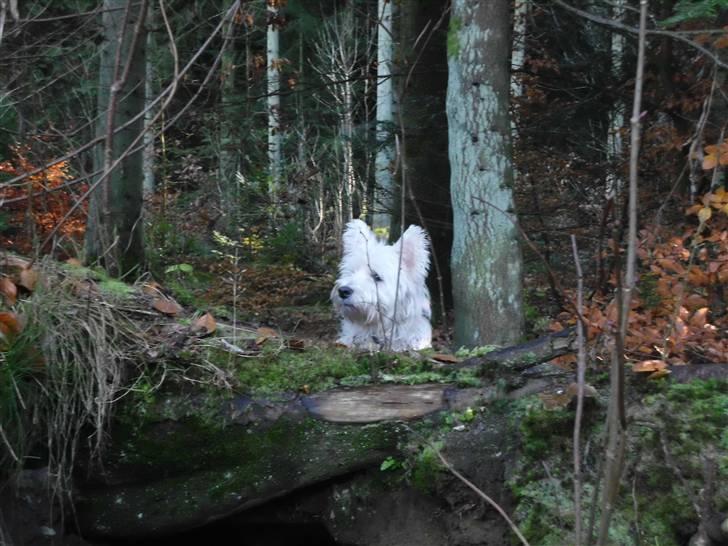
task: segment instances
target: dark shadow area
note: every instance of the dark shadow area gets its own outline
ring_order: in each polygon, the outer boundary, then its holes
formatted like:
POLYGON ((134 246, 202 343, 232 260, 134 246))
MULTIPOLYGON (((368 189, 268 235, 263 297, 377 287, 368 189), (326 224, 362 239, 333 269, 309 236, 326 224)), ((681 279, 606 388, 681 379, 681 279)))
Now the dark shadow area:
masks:
POLYGON ((202 527, 177 534, 154 538, 143 538, 118 542, 106 542, 102 544, 120 546, 124 545, 145 546, 196 546, 204 545, 269 546, 338 546, 322 523, 284 523, 271 521, 265 522, 251 522, 234 516, 202 527))

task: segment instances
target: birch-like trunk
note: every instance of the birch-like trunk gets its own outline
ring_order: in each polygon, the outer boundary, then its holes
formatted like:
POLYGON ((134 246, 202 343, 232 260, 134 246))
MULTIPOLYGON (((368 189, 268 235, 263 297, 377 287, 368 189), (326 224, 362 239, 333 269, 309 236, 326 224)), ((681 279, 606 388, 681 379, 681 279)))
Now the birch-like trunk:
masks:
POLYGON ((392 218, 395 205, 394 169, 395 153, 392 131, 394 124, 394 90, 392 76, 393 48, 393 0, 378 0, 377 48, 376 124, 377 150, 375 161, 375 181, 373 227, 380 235, 389 236, 392 226, 392 218))
POLYGON ((453 243, 451 259, 455 313, 455 344, 472 347, 487 344, 507 344, 520 339, 523 328, 522 301, 522 260, 513 211, 513 178, 509 107, 511 28, 510 2, 506 0, 453 0, 448 43, 448 80, 447 107, 453 212, 453 243))
POLYGON ((267 0, 267 64, 268 150, 270 183, 269 192, 275 206, 280 186, 282 167, 282 139, 280 119, 280 55, 278 17, 279 15, 278 0, 267 0))
MULTIPOLYGON (((153 131, 149 130, 144 134, 143 169, 144 174, 143 181, 143 193, 145 197, 151 196, 155 192, 154 155, 154 144, 155 140, 153 131)), ((146 64, 145 83, 145 114, 144 121, 146 127, 150 124, 155 115, 155 110, 150 107, 156 96, 154 81, 155 77, 153 63, 147 60, 146 64)), ((156 37, 153 30, 154 16, 154 6, 150 5, 148 12, 148 26, 146 50, 150 53, 156 50, 156 37)))
POLYGON ((530 0, 516 0, 513 18, 513 30, 511 62, 511 96, 515 98, 521 96, 523 92, 523 88, 520 75, 516 74, 524 68, 526 48, 526 25, 530 0))
MULTIPOLYGON (((608 113, 609 123, 607 141, 607 157, 609 166, 617 166, 621 160, 623 146, 621 132, 624 126, 624 104, 616 99, 608 113)), ((620 33, 611 31, 611 73, 613 81, 621 81, 623 69, 623 62, 625 46, 625 37, 620 33)), ((616 168, 610 167, 607 177, 607 199, 614 198, 623 184, 616 168)), ((615 21, 621 22, 624 16, 625 0, 615 0, 612 7, 612 16, 615 21)))

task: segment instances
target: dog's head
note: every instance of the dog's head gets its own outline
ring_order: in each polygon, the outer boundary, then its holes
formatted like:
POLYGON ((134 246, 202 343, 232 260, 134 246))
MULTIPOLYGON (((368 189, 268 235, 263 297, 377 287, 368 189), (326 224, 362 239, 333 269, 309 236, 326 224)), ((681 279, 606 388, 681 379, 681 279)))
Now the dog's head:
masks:
POLYGON ((415 313, 422 313, 425 305, 429 313, 429 297, 425 283, 430 263, 428 238, 424 230, 418 226, 410 226, 396 244, 389 245, 379 240, 369 227, 361 220, 353 220, 347 224, 343 237, 343 256, 339 269, 339 276, 332 291, 331 298, 337 311, 344 317, 352 322, 371 324, 381 321, 404 321, 415 313))

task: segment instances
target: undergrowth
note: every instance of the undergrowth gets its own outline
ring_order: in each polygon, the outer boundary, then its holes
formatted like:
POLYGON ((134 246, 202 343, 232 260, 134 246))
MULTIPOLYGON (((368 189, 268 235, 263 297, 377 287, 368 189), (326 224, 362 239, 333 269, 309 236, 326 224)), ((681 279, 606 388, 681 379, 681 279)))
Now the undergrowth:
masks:
POLYGON ((62 277, 43 268, 41 274, 48 284, 39 283, 32 295, 16 304, 14 310, 17 316, 23 316, 24 327, 13 336, 5 336, 0 356, 0 419, 3 434, 0 452, 0 479, 7 479, 23 468, 47 463, 52 495, 60 500, 71 495, 71 475, 76 459, 82 451, 93 461, 98 461, 102 452, 114 402, 125 393, 128 366, 143 350, 143 337, 134 322, 129 319, 100 292, 89 291, 82 299, 77 292, 85 285, 72 277, 62 277))

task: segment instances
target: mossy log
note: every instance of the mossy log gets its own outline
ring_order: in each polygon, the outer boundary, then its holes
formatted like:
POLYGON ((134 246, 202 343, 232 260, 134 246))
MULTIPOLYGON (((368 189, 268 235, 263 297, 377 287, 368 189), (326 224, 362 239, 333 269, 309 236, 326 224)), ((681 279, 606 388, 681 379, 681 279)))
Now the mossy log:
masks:
POLYGON ((158 407, 148 413, 144 422, 122 422, 115 429, 103 470, 79 485, 76 508, 82 532, 88 537, 125 538, 160 535, 194 528, 300 489, 369 467, 376 467, 388 456, 396 454, 399 446, 412 431, 402 423, 442 410, 463 408, 476 402, 482 395, 482 389, 456 389, 442 383, 410 386, 384 385, 355 389, 334 390, 311 395, 293 395, 283 400, 255 400, 245 397, 219 402, 219 409, 210 411, 211 401, 198 399, 185 404, 198 409, 183 416, 175 416, 178 401, 170 399, 158 402, 158 407))
POLYGON ((576 328, 570 328, 559 332, 551 334, 517 345, 494 350, 482 356, 468 358, 455 366, 463 368, 478 368, 484 372, 491 370, 497 364, 500 372, 506 371, 519 372, 550 360, 576 351, 576 328))

